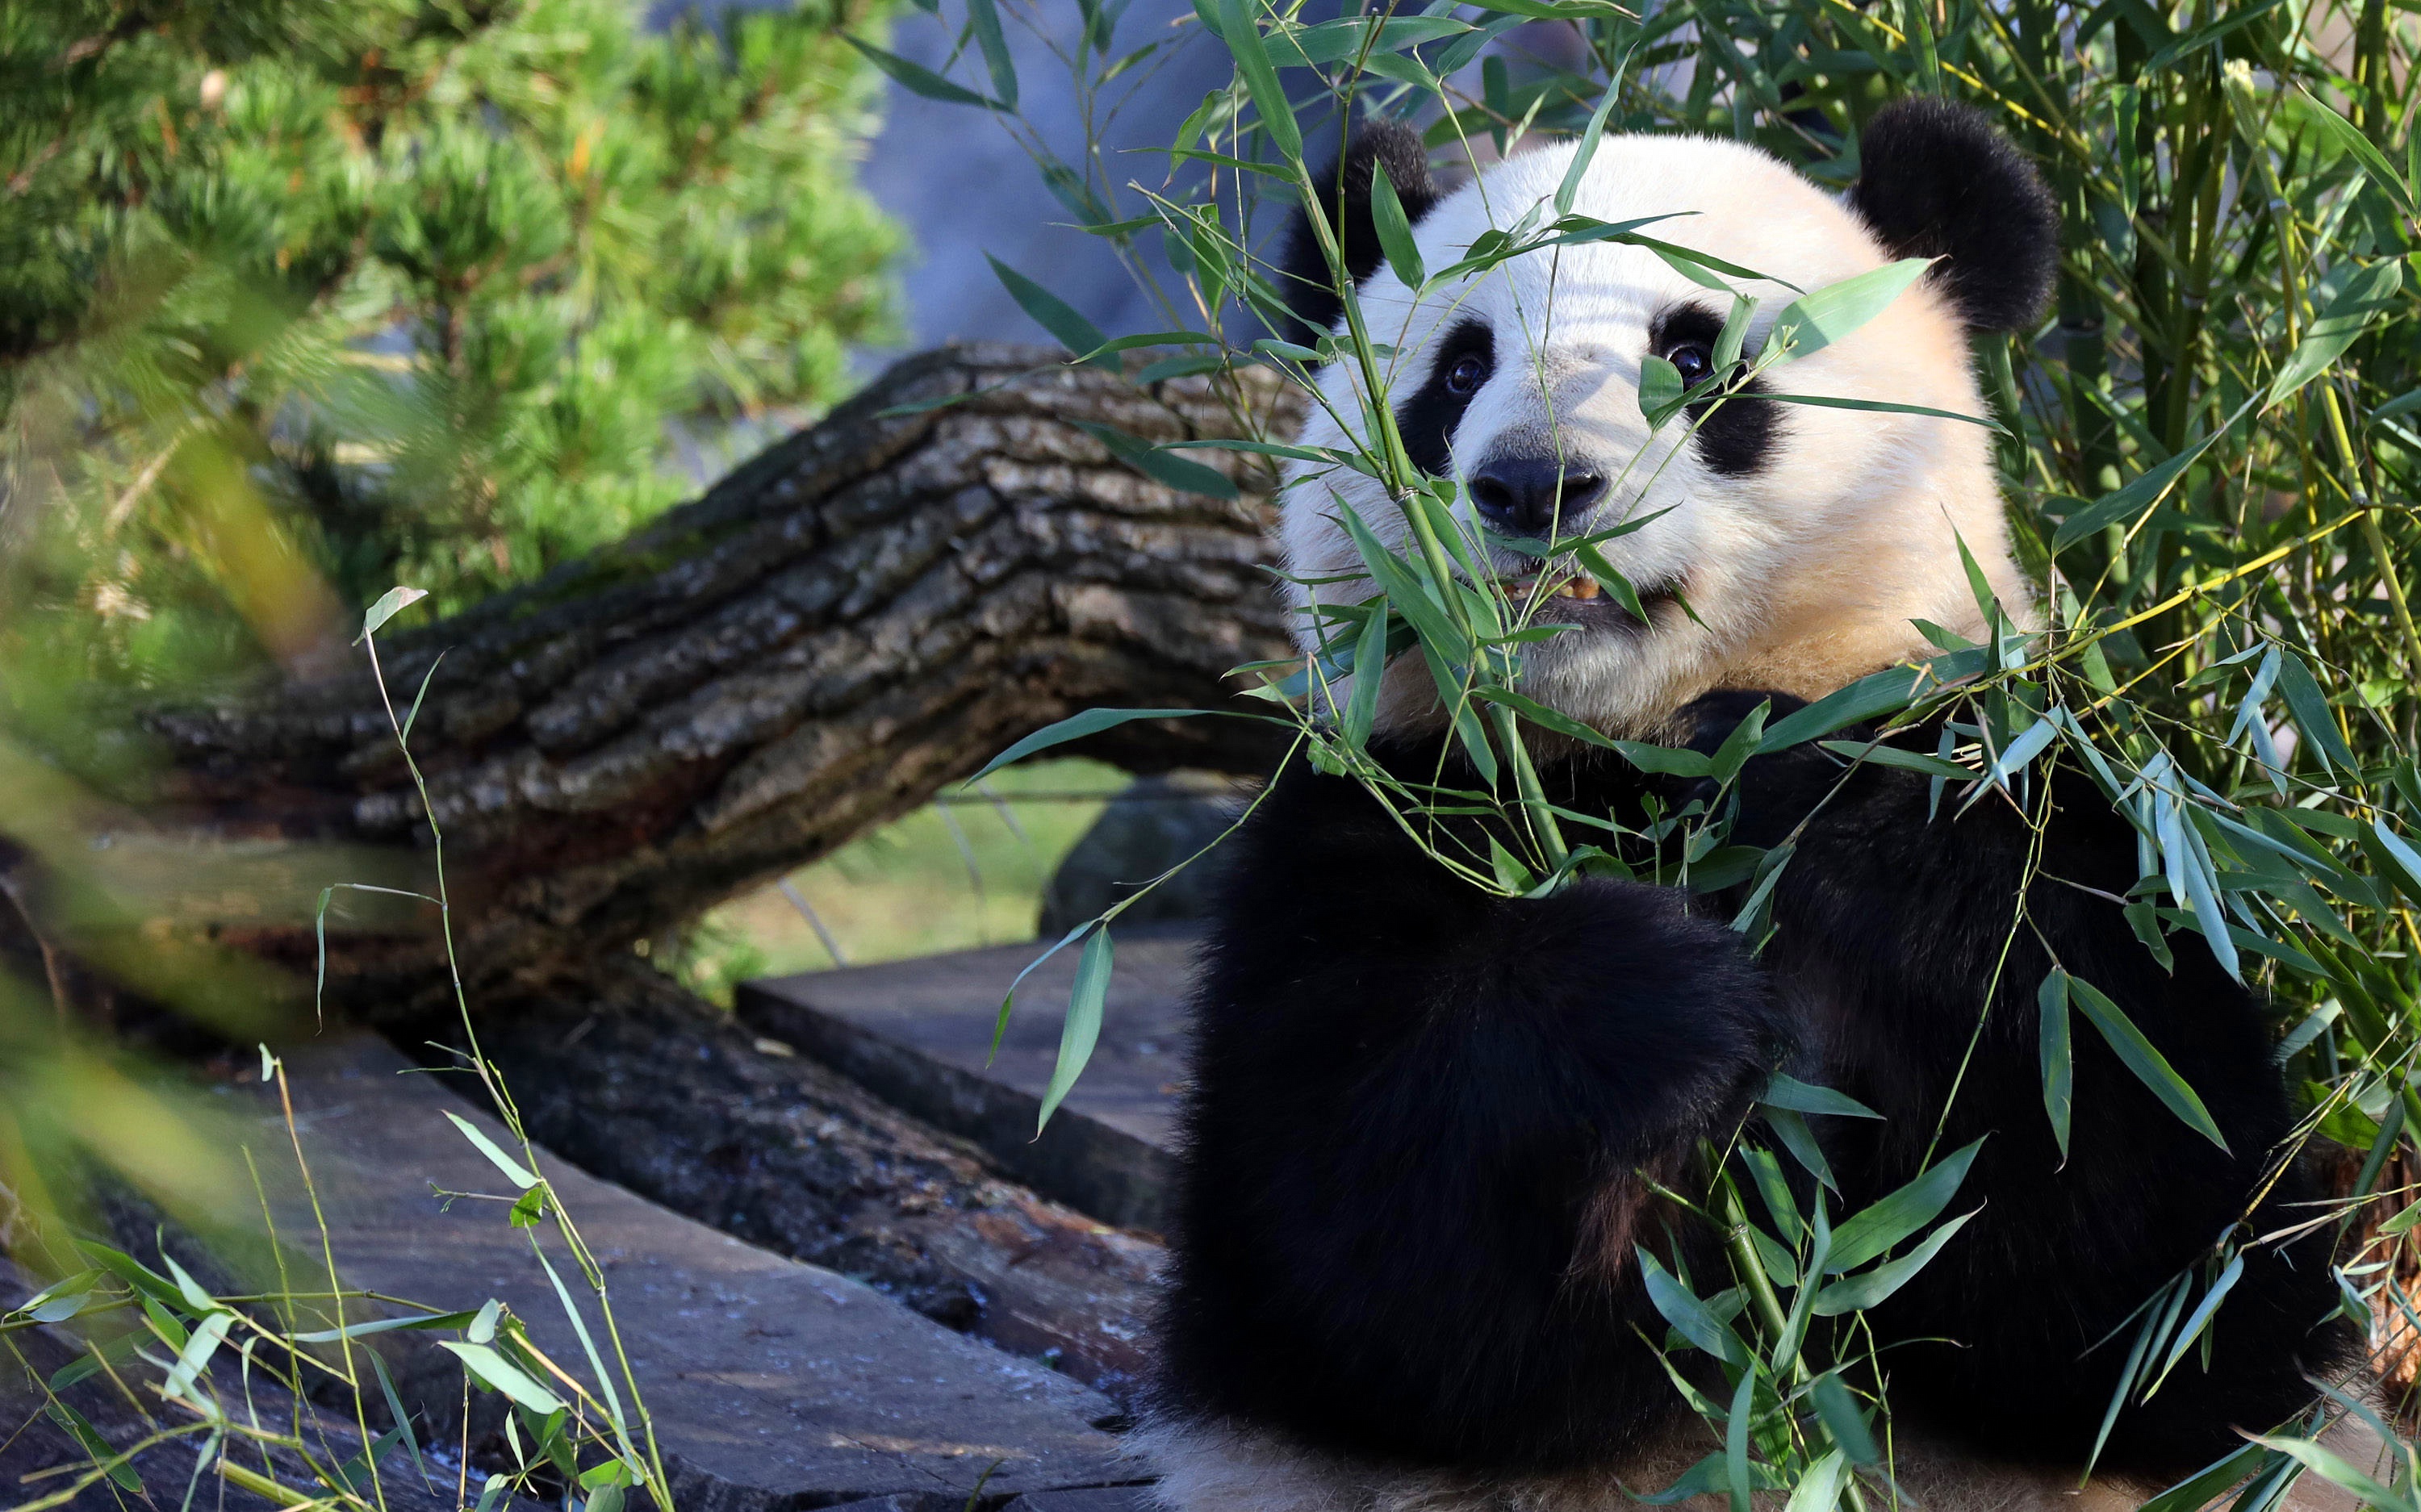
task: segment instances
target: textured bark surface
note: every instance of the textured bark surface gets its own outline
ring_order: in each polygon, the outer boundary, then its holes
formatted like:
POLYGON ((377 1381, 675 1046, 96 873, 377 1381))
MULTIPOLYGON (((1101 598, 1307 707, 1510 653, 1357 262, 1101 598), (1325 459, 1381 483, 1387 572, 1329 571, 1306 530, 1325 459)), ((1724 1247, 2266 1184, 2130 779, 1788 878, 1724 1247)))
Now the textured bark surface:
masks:
MULTIPOLYGON (((481 1046, 513 1092, 532 1136, 559 1156, 681 1213, 754 1243, 863 1279, 942 1323, 1056 1365, 1124 1401, 1142 1378, 1150 1275, 1163 1252, 1149 1238, 1110 1228, 999 1177, 980 1152, 900 1114, 825 1067, 760 1050, 748 1031, 627 955, 527 1009, 501 1016, 481 1033, 481 1046)), ((459 1044, 460 1027, 439 1021, 396 1039, 432 1061, 427 1041, 459 1044)))
MULTIPOLYGON (((1083 422, 1150 441, 1254 434, 1289 425, 1276 384, 1179 380, 1140 390, 1120 377, 1018 348, 953 348, 902 361, 853 401, 628 540, 428 629, 382 637, 386 679, 399 708, 430 678, 413 737, 445 834, 457 943, 472 983, 539 982, 789 869, 918 804, 1024 734, 1088 707, 1214 707, 1233 696, 1222 674, 1242 662, 1286 653, 1283 625, 1266 571, 1267 475, 1248 455, 1188 452, 1241 485, 1234 500, 1169 489, 1117 460, 1083 422), (962 394, 959 403, 900 415, 898 406, 962 394)), ((171 808, 201 836, 427 849, 429 838, 374 685, 358 661, 349 671, 151 720, 172 749, 171 808)), ((328 923, 330 991, 359 1008, 422 1003, 438 978, 430 916, 400 917, 392 903, 341 894, 328 923)), ((1259 772, 1271 759, 1270 726, 1224 719, 1124 725, 1088 749, 1139 771, 1186 765, 1259 772)), ((268 925, 237 943, 299 968, 311 964, 312 929, 268 925)))

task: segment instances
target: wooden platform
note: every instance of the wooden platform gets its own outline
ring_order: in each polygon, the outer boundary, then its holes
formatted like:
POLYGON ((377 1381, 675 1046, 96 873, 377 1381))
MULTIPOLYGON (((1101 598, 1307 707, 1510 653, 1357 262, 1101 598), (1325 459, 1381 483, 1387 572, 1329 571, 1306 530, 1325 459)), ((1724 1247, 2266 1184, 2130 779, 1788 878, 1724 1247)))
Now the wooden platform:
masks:
POLYGON ((987 1063, 1000 1004, 1010 984, 1044 947, 1037 943, 1005 946, 746 983, 738 990, 737 1012, 755 1031, 840 1070, 898 1107, 982 1146, 1017 1179, 1110 1224, 1154 1231, 1163 1228, 1175 1099, 1184 1063, 1184 1009, 1197 933, 1186 926, 1119 931, 1101 1038, 1083 1078, 1038 1141, 1035 1123, 1055 1060, 1078 958, 1077 948, 1065 949, 1024 979, 997 1056, 987 1063))

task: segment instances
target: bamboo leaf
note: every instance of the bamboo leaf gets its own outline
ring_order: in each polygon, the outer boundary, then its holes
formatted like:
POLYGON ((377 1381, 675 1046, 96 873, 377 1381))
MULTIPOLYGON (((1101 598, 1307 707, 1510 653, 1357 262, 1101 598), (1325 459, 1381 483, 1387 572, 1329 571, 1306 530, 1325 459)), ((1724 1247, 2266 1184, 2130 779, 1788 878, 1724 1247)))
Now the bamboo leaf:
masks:
POLYGON ((444 1115, 519 1189, 526 1190, 536 1186, 539 1178, 517 1161, 510 1157, 483 1131, 460 1115, 448 1111, 444 1115))
POLYGON ((365 614, 362 630, 351 644, 358 645, 373 634, 401 610, 428 597, 427 590, 399 585, 390 589, 373 603, 365 614))
POLYGON ((1684 406, 1686 390, 1675 365, 1665 358, 1650 354, 1642 359, 1637 398, 1641 412, 1652 430, 1660 429, 1684 406))
POLYGON ((1672 1275, 1644 1247, 1634 1246, 1634 1253, 1651 1302, 1672 1327, 1698 1348, 1735 1367, 1747 1364, 1748 1351, 1727 1324, 1714 1315, 1706 1304, 1672 1275))
POLYGON ((1322 66, 1370 54, 1393 53, 1448 37, 1459 37, 1476 30, 1470 23, 1446 16, 1402 15, 1383 17, 1352 17, 1290 29, 1268 39, 1273 53, 1283 54, 1288 66, 1322 66))
POLYGON ((2401 285, 2400 259, 2385 257, 2356 269, 2312 323, 2268 388, 2264 407, 2275 406, 2294 394, 2335 363, 2380 313, 2390 307, 2401 285))
POLYGON ((1604 89, 1603 97, 1579 139, 1572 157, 1554 196, 1554 207, 1559 218, 1570 213, 1575 197, 1595 154, 1610 116, 1621 98, 1618 70, 1615 86, 1604 89))
POLYGON ((1756 1389, 1759 1377, 1757 1361, 1751 1359, 1742 1371, 1725 1421, 1725 1448, 1728 1501, 1732 1512, 1752 1512, 1749 1445, 1756 1389))
POLYGON ((1376 709, 1386 657, 1386 642, 1390 616, 1388 601, 1382 595, 1368 606, 1369 613, 1354 647, 1351 669, 1352 686, 1341 719, 1347 743, 1358 750, 1366 745, 1375 723, 1376 709))
POLYGON ((1300 161, 1303 151, 1301 134, 1256 22, 1255 11, 1241 0, 1217 0, 1220 33, 1257 109, 1262 127, 1282 158, 1291 164, 1300 161))
POLYGON ((2382 855, 2392 864, 2379 867, 2393 886, 2415 903, 2421 903, 2421 853, 2389 829, 2383 819, 2374 820, 2371 833, 2377 842, 2376 847, 2365 847, 2374 852, 2375 857, 2382 855))
POLYGON ((966 787, 977 783, 1002 768, 1045 749, 1091 736, 1132 721, 1143 719, 1172 719, 1208 715, 1252 718, 1260 716, 1232 714, 1225 710, 1148 709, 1099 709, 1086 710, 1057 722, 1015 742, 967 780, 966 787))
POLYGON ((1512 709, 1525 720, 1568 738, 1602 748, 1615 749, 1619 745, 1590 726, 1502 687, 1482 687, 1474 690, 1473 697, 1512 709))
POLYGON ((2223 1490, 2249 1478, 2264 1460, 2275 1453, 2257 1443, 2246 1444, 2144 1504, 2137 1512, 2193 1512, 2214 1501, 2223 1490))
POLYGON ((2068 979, 2070 997, 2132 1073, 2183 1122, 2226 1152, 2229 1147, 2199 1097, 2112 999, 2085 980, 2071 976, 2068 979))
POLYGON ((1778 352, 1783 362, 1803 358, 1849 336, 1877 317, 1930 267, 1934 258, 1903 258, 1802 295, 1783 309, 1767 338, 1767 351, 1778 352))
POLYGON ((1869 1430, 1855 1397, 1836 1370, 1817 1379, 1809 1391, 1820 1421, 1851 1459, 1861 1465, 1873 1465, 1881 1459, 1881 1452, 1869 1430))
POLYGON ((1384 164, 1374 161, 1371 166, 1371 209, 1375 231, 1390 268, 1408 289, 1419 290, 1425 276, 1420 254, 1409 219, 1384 164))
POLYGON ((2309 1468, 2330 1483, 2356 1495, 2368 1506, 2382 1509, 2394 1509, 2411 1506, 2410 1498, 2402 1497, 2320 1443, 2307 1439, 2249 1435, 2254 1442, 2287 1455, 2309 1468))
POLYGON ((2244 412, 2241 410, 2226 422, 2122 487, 2064 520, 2054 536, 2050 548, 2054 555, 2080 540, 2092 537, 2113 524, 2131 524, 2161 501, 2193 463, 2232 427, 2244 412))
POLYGON ((439 1347, 456 1355, 475 1380, 505 1395, 512 1402, 542 1416, 566 1410, 566 1403, 512 1364, 494 1348, 485 1344, 438 1340, 439 1347))
POLYGON ((1002 104, 950 81, 918 64, 845 33, 843 39, 873 63, 878 69, 912 93, 939 102, 973 105, 990 109, 1002 109, 1002 104))
POLYGON ((1902 1187, 1837 1224, 1824 1274, 1839 1274, 1869 1262, 1933 1221, 1952 1200, 1984 1142, 1980 1137, 1939 1161, 1902 1187))
POLYGON ((1818 1316, 1832 1317, 1874 1307, 1907 1285, 1981 1208, 1960 1216, 1936 1227, 1923 1243, 1904 1256, 1883 1263, 1862 1274, 1828 1284, 1816 1297, 1810 1309, 1818 1316))
POLYGON ((1007 48, 994 0, 967 0, 969 18, 980 50, 985 57, 999 108, 1012 111, 1019 102, 1019 83, 1012 57, 1007 48))
POLYGON ((2394 200, 2406 218, 2421 217, 2421 204, 2416 204, 2413 189, 2357 126, 2308 92, 2300 88, 2304 116, 2342 150, 2353 157, 2371 179, 2394 200))
POLYGON ((454 1312, 444 1314, 368 1320, 337 1328, 300 1333, 291 1336, 298 1343, 329 1343, 363 1337, 398 1330, 465 1329, 480 1315, 476 1312, 454 1312))
POLYGON ((1074 421, 1075 426, 1101 443, 1115 456, 1146 475, 1173 489, 1220 499, 1234 499, 1240 492, 1233 481, 1210 467, 1174 455, 1106 425, 1086 421, 1074 421))
POLYGON ((1632 740, 1613 740, 1611 745, 1643 772, 1691 778, 1708 776, 1712 771, 1712 760, 1704 754, 1694 750, 1669 748, 1632 740))
POLYGON ((1112 973, 1113 953, 1110 929, 1100 926, 1087 941, 1080 959, 1060 1044, 1052 1077, 1041 1102, 1037 1123, 1038 1136, 1070 1090, 1093 1053, 1102 1022, 1106 992, 1112 973))
POLYGON ((1757 745, 1757 755, 1768 755, 1907 707, 1918 687, 1918 674, 1909 667, 1897 667, 1871 674, 1789 714, 1768 728, 1757 745))
POLYGON ((998 279, 1021 308, 1072 353, 1096 353, 1083 360, 1104 370, 1116 371, 1118 366, 1112 357, 1099 353, 1109 343, 1104 335, 1090 320, 1034 281, 988 254, 985 257, 998 279))
POLYGON ((1777 1072, 1771 1079, 1758 1099, 1764 1106, 1788 1109, 1803 1114, 1821 1115, 1880 1119, 1882 1115, 1856 1099, 1830 1087, 1807 1083, 1777 1072))
POLYGON ((2360 764, 2346 743, 2316 678, 2300 655, 2288 650, 2280 661, 2277 684, 2299 731, 2327 763, 2342 769, 2358 770, 2360 764))
POLYGON ((2063 1165, 2069 1158, 2073 1096, 2073 1068, 2069 1015, 2069 976, 2064 970, 2054 967, 2044 978, 2038 990, 2038 1048, 2043 1100, 2063 1165))
POLYGON ((1768 1107, 1764 1115, 1765 1122, 1794 1158, 1826 1188, 1838 1194, 1838 1184, 1812 1131, 1802 1115, 1790 1110, 1768 1107))
POLYGON ((1910 403, 1843 397, 1777 393, 1757 395, 1758 402, 1792 404, 1868 412, 1907 413, 1960 421, 2007 434, 2006 427, 1993 418, 1910 403))

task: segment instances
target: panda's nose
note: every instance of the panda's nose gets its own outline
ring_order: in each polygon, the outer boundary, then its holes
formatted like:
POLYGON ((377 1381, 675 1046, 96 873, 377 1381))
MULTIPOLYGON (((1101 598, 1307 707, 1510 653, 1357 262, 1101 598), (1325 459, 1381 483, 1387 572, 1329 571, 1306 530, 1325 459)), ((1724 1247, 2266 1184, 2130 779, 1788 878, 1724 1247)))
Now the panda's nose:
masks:
POLYGON ((1511 535, 1540 536, 1552 533, 1561 513, 1580 514, 1599 500, 1607 487, 1602 475, 1585 466, 1568 466, 1564 460, 1550 457, 1516 458, 1491 460, 1470 475, 1468 485, 1472 499, 1482 516, 1494 527, 1511 535))

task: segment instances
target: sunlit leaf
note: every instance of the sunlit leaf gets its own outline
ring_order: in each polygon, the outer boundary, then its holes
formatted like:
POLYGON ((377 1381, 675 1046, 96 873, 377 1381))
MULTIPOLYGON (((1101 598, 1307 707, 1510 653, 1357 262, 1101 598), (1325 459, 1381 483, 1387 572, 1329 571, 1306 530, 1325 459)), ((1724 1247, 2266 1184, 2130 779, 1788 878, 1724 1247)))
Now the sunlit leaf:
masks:
POLYGON ((1876 318, 1932 265, 1933 258, 1910 257, 1898 260, 1802 295, 1782 310, 1767 337, 1768 351, 1780 352, 1784 361, 1802 359, 1851 335, 1876 318))
POLYGON ((492 1346, 477 1343, 439 1341, 439 1347, 458 1356, 471 1376, 481 1384, 500 1392, 516 1404, 543 1415, 566 1410, 566 1403, 508 1361, 492 1346))
POLYGON ((427 590, 399 585, 390 589, 372 604, 365 615, 362 630, 351 644, 358 645, 380 630, 399 611, 428 597, 427 590))

